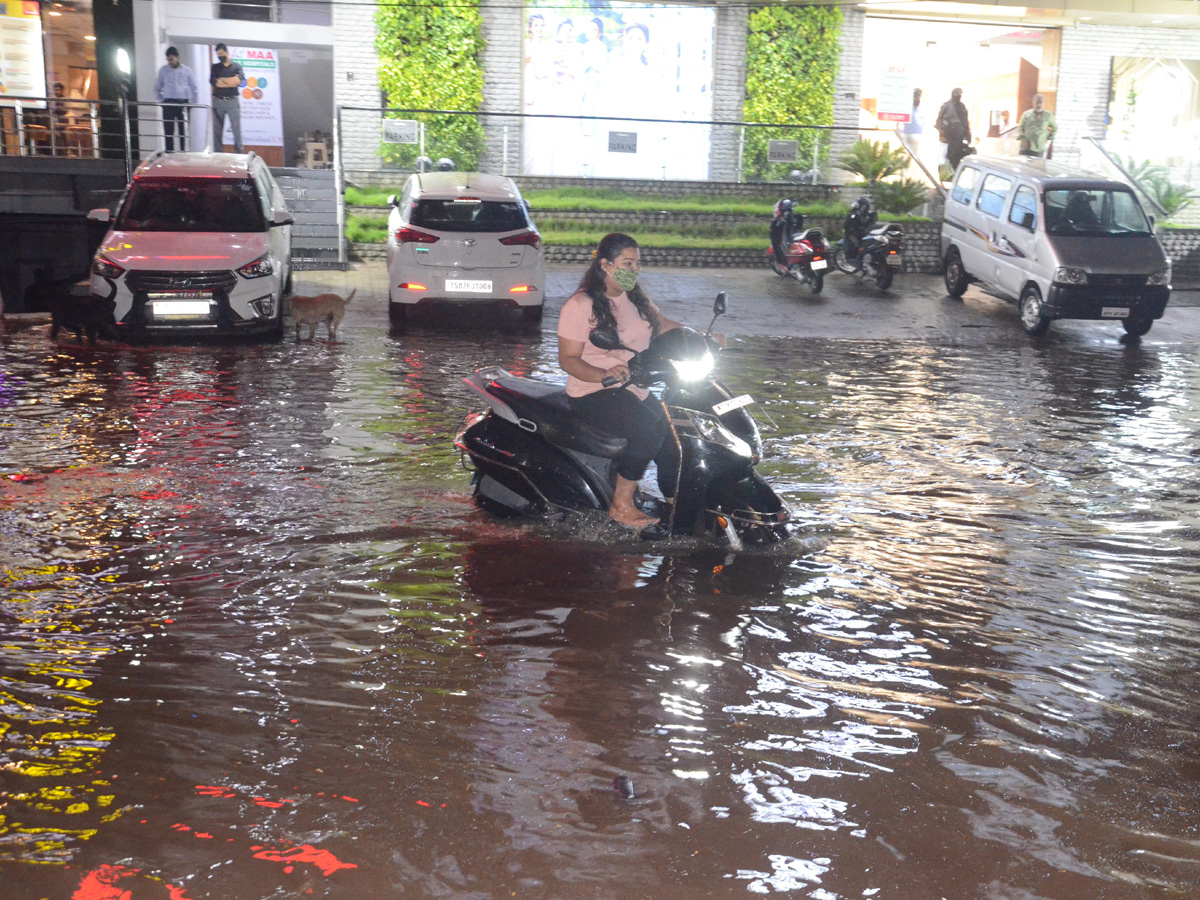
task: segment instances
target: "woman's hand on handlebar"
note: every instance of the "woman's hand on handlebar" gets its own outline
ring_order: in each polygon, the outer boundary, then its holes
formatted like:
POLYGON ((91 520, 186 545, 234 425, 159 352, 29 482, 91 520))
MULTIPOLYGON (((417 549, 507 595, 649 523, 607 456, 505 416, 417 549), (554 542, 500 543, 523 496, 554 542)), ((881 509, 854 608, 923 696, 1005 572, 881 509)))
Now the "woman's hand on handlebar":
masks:
POLYGON ((619 364, 606 370, 601 381, 602 386, 606 387, 610 387, 623 384, 629 380, 629 370, 627 366, 623 364, 619 364))

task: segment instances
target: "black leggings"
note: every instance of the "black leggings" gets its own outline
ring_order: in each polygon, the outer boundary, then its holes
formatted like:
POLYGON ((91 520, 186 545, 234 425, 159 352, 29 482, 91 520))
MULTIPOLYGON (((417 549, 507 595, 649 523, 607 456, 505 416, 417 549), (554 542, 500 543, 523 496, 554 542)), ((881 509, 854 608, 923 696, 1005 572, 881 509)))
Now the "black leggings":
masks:
POLYGON ((603 431, 626 439, 626 445, 616 459, 618 475, 627 480, 636 482, 642 477, 650 460, 654 460, 657 466, 659 487, 665 497, 672 498, 675 493, 678 469, 678 451, 661 401, 652 394, 644 402, 625 389, 605 389, 577 398, 569 398, 572 411, 589 424, 603 431))

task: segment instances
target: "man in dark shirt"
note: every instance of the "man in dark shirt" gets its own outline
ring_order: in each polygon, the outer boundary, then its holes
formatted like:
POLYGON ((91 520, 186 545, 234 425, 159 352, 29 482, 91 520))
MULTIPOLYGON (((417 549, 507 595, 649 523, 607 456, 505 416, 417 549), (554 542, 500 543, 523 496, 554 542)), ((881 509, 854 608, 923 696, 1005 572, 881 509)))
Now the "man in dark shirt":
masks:
POLYGON ((236 153, 244 153, 241 134, 239 90, 245 78, 240 64, 230 60, 227 47, 224 43, 218 43, 215 48, 219 61, 211 66, 210 83, 212 87, 213 126, 213 140, 214 150, 220 153, 223 149, 223 135, 225 119, 228 118, 232 132, 236 153))
POLYGON ((963 157, 970 153, 971 132, 967 107, 961 102, 962 89, 957 87, 952 90, 951 99, 942 104, 935 122, 935 126, 945 147, 944 156, 952 168, 956 168, 963 157))

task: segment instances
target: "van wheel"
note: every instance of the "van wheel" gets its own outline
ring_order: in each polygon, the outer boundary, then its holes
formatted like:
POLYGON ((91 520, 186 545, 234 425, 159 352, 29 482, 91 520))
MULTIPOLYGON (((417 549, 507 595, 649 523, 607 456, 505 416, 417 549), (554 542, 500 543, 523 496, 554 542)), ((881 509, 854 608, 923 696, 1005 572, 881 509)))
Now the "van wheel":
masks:
POLYGON ((1140 337, 1146 334, 1151 328, 1154 320, 1148 316, 1142 315, 1135 315, 1123 319, 1122 323, 1127 334, 1133 337, 1140 337))
POLYGON ((1020 316, 1022 324, 1026 333, 1032 336, 1039 336, 1045 334, 1050 325, 1050 318, 1042 314, 1043 302, 1037 286, 1030 284, 1024 289, 1021 295, 1019 303, 1020 316))
POLYGON ((944 265, 944 277, 945 285, 948 295, 959 300, 963 295, 968 285, 968 277, 962 263, 960 255, 957 249, 952 247, 946 254, 944 265))

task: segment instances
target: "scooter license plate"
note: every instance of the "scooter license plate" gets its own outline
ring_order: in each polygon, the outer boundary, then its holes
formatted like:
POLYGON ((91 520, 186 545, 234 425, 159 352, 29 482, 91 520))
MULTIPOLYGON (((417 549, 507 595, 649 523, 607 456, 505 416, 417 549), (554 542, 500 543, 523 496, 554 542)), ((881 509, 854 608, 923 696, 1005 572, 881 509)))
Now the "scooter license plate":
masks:
POLYGON ((824 259, 815 259, 810 263, 810 268, 815 271, 825 270, 828 266, 828 262, 824 259))
POLYGON ((714 413, 718 415, 722 415, 733 410, 747 406, 754 402, 753 398, 749 395, 742 395, 714 404, 712 408, 714 413))
POLYGON ((898 268, 902 266, 902 259, 899 253, 895 254, 889 254, 886 258, 886 263, 889 267, 898 268))

